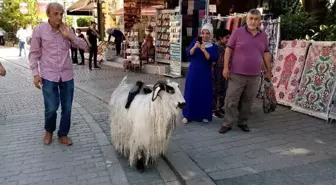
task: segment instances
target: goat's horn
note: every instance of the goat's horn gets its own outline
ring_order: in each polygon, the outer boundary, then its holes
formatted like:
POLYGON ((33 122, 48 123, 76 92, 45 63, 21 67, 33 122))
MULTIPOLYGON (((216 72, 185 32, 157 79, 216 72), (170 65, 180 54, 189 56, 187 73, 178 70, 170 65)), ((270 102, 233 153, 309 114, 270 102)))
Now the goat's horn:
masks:
POLYGON ((152 101, 155 101, 159 93, 162 89, 161 89, 160 85, 156 87, 155 86, 154 91, 152 97, 152 101))

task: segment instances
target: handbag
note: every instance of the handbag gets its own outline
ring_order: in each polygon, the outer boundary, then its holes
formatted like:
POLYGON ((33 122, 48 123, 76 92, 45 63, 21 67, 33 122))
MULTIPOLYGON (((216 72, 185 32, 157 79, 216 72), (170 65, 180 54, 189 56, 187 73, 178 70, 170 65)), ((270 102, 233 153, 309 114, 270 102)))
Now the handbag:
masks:
POLYGON ((272 82, 268 78, 264 78, 264 82, 263 85, 264 89, 263 98, 263 110, 265 114, 270 113, 275 111, 277 104, 274 87, 273 86, 272 82))

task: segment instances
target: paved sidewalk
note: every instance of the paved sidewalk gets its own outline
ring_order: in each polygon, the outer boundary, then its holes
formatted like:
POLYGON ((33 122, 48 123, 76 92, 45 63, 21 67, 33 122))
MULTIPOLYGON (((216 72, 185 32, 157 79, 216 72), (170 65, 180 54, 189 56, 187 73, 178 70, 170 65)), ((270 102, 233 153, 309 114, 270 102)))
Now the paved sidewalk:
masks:
MULTIPOLYGON (((327 185, 336 184, 336 124, 327 125, 324 121, 299 113, 291 111, 288 107, 278 106, 276 113, 263 114, 260 102, 256 102, 250 124, 252 131, 246 134, 236 128, 224 135, 219 134, 220 120, 216 119, 211 123, 207 124, 199 123, 190 123, 181 128, 177 128, 174 134, 173 139, 168 150, 167 157, 173 167, 185 182, 192 185, 200 184, 204 185, 208 184, 247 185, 279 185, 283 184, 294 185, 327 185)), ((94 119, 103 129, 105 133, 109 135, 109 129, 106 106, 111 94, 122 78, 127 74, 132 81, 142 80, 149 84, 165 78, 160 76, 124 72, 120 69, 105 67, 103 69, 90 72, 83 66, 75 66, 76 87, 84 90, 83 94, 88 94, 80 97, 91 97, 88 99, 95 99, 92 95, 97 96, 100 100, 93 100, 97 103, 92 103, 87 99, 78 100, 79 104, 90 111, 94 119)), ((165 181, 159 170, 153 169, 150 173, 154 183, 165 181)), ((129 180, 144 178, 144 176, 128 173, 127 165, 121 163, 129 180)), ((175 80, 180 83, 182 92, 184 88, 185 79, 175 80)))
MULTIPOLYGON (((92 185, 98 184, 103 185, 107 184, 118 185, 138 185, 142 184, 157 185, 179 185, 177 178, 164 161, 160 160, 157 166, 149 169, 146 173, 140 174, 133 168, 129 167, 127 160, 115 153, 110 144, 110 137, 101 128, 98 121, 108 112, 107 104, 87 93, 77 88, 75 94, 72 115, 72 127, 69 136, 73 139, 74 145, 69 147, 61 145, 56 141, 56 135, 52 145, 44 147, 42 139, 44 131, 43 128, 43 102, 41 92, 33 87, 32 78, 24 60, 17 57, 6 58, 17 64, 15 64, 0 60, 7 69, 8 75, 4 78, 0 78, 0 142, 0 185, 22 184, 65 185, 65 184, 92 185)), ((107 119, 103 120, 107 123, 103 126, 108 127, 107 119)))

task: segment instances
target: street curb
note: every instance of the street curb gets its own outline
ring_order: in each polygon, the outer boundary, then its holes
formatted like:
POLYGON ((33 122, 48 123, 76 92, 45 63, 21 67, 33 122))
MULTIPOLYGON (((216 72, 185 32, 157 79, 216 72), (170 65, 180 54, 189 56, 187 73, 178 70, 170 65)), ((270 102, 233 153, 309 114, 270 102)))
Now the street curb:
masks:
MULTIPOLYGON (((171 169, 175 174, 180 182, 184 185, 216 185, 214 181, 191 159, 178 145, 178 144, 171 140, 168 147, 167 152, 163 157, 163 158, 171 169)), ((87 93, 88 93, 102 101, 108 104, 109 100, 104 99, 103 96, 108 97, 107 93, 102 92, 98 92, 98 91, 92 88, 86 87, 82 87, 85 85, 78 85, 77 83, 76 87, 87 93)))
POLYGON ((108 171, 110 180, 112 183, 112 185, 129 185, 126 175, 121 165, 113 148, 108 139, 108 138, 99 125, 94 119, 91 115, 86 109, 79 105, 80 106, 76 108, 88 124, 95 137, 96 140, 101 149, 104 158, 107 165, 106 167, 108 171))

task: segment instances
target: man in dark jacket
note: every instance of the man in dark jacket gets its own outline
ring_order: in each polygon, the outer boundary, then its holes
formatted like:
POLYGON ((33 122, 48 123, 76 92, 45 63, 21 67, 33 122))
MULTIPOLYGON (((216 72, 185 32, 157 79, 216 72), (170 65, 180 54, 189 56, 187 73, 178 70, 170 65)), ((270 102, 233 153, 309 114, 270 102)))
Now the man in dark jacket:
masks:
POLYGON ((125 40, 125 37, 123 33, 118 29, 110 29, 107 31, 109 35, 108 40, 109 43, 112 35, 115 39, 115 42, 116 46, 117 56, 120 55, 121 47, 121 43, 122 45, 123 40, 125 40))
POLYGON ((92 70, 92 57, 94 61, 94 68, 98 69, 100 68, 97 64, 98 47, 98 43, 97 39, 101 38, 97 30, 96 29, 97 24, 95 22, 91 22, 91 25, 87 31, 87 38, 89 42, 90 46, 89 63, 89 69, 92 70))

